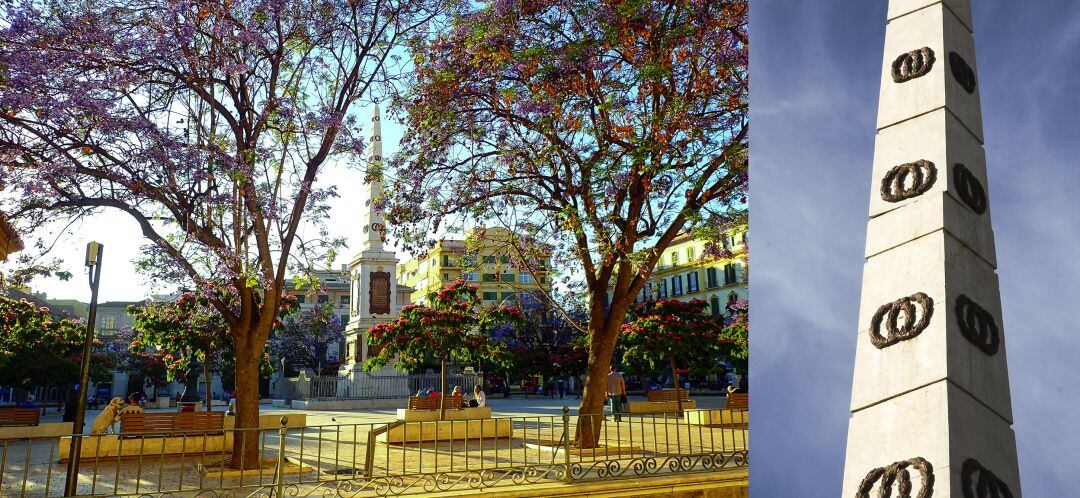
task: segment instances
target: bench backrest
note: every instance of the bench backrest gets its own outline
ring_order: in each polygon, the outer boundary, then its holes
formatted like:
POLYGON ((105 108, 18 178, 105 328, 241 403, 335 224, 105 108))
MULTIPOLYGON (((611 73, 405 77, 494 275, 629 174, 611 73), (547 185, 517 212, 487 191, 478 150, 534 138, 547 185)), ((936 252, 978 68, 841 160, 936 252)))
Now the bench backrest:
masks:
POLYGON ((39 425, 39 413, 38 408, 20 407, 4 407, 0 409, 0 426, 35 426, 39 425))
POLYGON ((727 408, 732 409, 748 409, 748 393, 729 393, 727 399, 727 408))
MULTIPOLYGON (((419 396, 409 397, 408 406, 408 410, 438 410, 440 405, 440 397, 419 396)), ((446 409, 460 409, 463 404, 463 396, 457 395, 455 396, 447 396, 444 405, 446 409)))
MULTIPOLYGON (((665 390, 652 390, 648 391, 648 401, 653 402, 669 402, 676 401, 676 391, 664 389, 665 390)), ((678 391, 681 401, 689 401, 689 391, 684 389, 679 389, 678 391)))
POLYGON ((174 432, 186 432, 215 431, 223 429, 224 412, 176 412, 172 413, 129 413, 121 414, 121 434, 150 434, 174 432))

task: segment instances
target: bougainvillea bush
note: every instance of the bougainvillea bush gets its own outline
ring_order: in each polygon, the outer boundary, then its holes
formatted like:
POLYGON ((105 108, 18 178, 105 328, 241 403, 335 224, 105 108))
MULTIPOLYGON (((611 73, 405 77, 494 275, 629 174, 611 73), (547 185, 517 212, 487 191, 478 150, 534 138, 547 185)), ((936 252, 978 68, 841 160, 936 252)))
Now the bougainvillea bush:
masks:
MULTIPOLYGON (((445 363, 452 358, 464 364, 481 360, 502 365, 508 357, 501 344, 490 339, 486 332, 497 325, 522 320, 522 314, 517 308, 503 305, 484 308, 476 287, 463 280, 454 280, 439 290, 427 294, 427 305, 411 305, 403 307, 397 319, 371 327, 368 331, 368 344, 373 352, 365 362, 363 367, 368 371, 380 368, 392 362, 396 368, 406 371, 420 367, 426 358, 434 357, 441 363, 440 393, 446 394, 445 363)), ((440 408, 440 418, 445 416, 445 407, 440 408)))

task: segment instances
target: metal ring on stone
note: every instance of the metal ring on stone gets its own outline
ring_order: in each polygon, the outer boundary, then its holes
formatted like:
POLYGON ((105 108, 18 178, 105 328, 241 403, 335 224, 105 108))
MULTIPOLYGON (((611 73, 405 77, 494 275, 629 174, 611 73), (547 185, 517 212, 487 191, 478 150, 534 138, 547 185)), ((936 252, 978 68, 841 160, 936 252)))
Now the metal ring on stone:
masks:
POLYGON ((891 67, 891 75, 894 82, 901 83, 923 76, 931 71, 935 61, 935 55, 932 49, 928 47, 923 48, 902 54, 895 59, 891 67))
POLYGON ((879 349, 887 347, 902 341, 911 339, 919 335, 928 326, 933 313, 933 299, 924 293, 920 292, 914 294, 880 306, 872 317, 869 335, 872 344, 879 349), (900 312, 904 313, 904 325, 898 323, 900 312), (882 335, 881 331, 883 322, 887 335, 882 335), (916 315, 921 309, 921 315, 916 322, 916 315))
POLYGON ((987 355, 992 356, 997 353, 1000 347, 1000 332, 992 314, 977 304, 964 294, 957 296, 955 307, 959 329, 961 334, 987 355))
POLYGON ((955 80, 967 93, 972 94, 976 88, 977 84, 975 73, 971 66, 955 51, 949 53, 949 62, 950 68, 955 80))
POLYGON ((972 458, 968 458, 962 463, 961 478, 963 498, 1014 498, 1013 494, 1004 481, 1003 481, 972 458), (973 475, 978 473, 978 480, 973 480, 973 475))
POLYGON ((962 201, 977 214, 982 214, 986 211, 987 205, 987 199, 985 191, 980 181, 963 164, 957 163, 953 167, 953 171, 954 187, 957 194, 962 201))
POLYGON ((896 462, 886 467, 881 467, 873 469, 861 480, 854 498, 870 498, 870 493, 874 486, 880 482, 878 497, 890 497, 893 486, 897 486, 898 498, 912 498, 912 484, 908 467, 919 470, 922 481, 920 490, 913 498, 930 498, 933 493, 934 476, 932 465, 926 460, 920 457, 916 457, 904 461, 896 462))
POLYGON ((897 202, 923 194, 933 186, 936 180, 937 172, 936 167, 933 162, 926 160, 920 160, 895 166, 888 171, 881 180, 880 191, 882 199, 888 202, 897 202), (904 187, 909 174, 912 178, 911 187, 904 187))

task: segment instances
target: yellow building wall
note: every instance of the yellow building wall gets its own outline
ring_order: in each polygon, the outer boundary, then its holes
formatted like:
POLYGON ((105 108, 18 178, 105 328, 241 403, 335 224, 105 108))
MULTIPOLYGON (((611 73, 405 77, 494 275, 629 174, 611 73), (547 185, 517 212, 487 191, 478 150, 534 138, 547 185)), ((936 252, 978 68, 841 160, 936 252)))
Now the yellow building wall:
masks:
POLYGON ((677 237, 661 256, 649 282, 638 298, 638 302, 650 299, 676 299, 682 301, 689 301, 696 298, 708 301, 712 313, 725 313, 725 306, 732 296, 738 299, 748 299, 748 276, 745 258, 745 229, 728 234, 724 244, 734 256, 730 258, 704 257, 709 242, 684 235, 677 237), (696 286, 691 283, 696 277, 696 286), (713 276, 710 280, 710 269, 713 276))
MULTIPOLYGON (((468 245, 465 240, 442 239, 425 255, 411 259, 399 266, 398 283, 416 289, 411 298, 413 303, 424 304, 428 293, 439 289, 451 281, 462 278, 477 286, 481 297, 487 305, 498 303, 524 292, 533 292, 541 289, 550 290, 551 285, 546 272, 539 271, 532 273, 514 268, 510 262, 511 249, 506 242, 510 232, 501 228, 490 228, 480 232, 472 232, 468 235, 478 241, 468 245), (471 256, 475 252, 475 259, 471 256)), ((542 267, 549 268, 550 262, 546 262, 542 267)))

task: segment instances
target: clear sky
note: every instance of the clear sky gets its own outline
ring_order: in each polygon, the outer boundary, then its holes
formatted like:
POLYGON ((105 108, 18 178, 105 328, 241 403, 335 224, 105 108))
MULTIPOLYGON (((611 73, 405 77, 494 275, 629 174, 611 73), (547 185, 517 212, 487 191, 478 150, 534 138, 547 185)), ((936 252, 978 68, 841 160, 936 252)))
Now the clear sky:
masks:
MULTIPOLYGON (((154 293, 171 292, 172 288, 155 287, 135 271, 133 262, 138 256, 140 247, 147 242, 142 236, 137 224, 125 213, 106 211, 74 225, 70 235, 57 244, 52 253, 65 259, 65 269, 76 274, 71 281, 65 282, 55 279, 37 279, 30 285, 34 291, 47 293, 50 298, 69 298, 89 302, 90 293, 83 264, 86 242, 97 240, 105 245, 99 301, 103 302, 113 300, 140 300, 154 293)), ((337 184, 340 197, 332 200, 331 220, 337 220, 331 230, 334 235, 347 237, 351 240, 348 249, 336 259, 338 264, 345 263, 360 249, 362 227, 358 212, 364 205, 361 196, 364 174, 356 168, 331 163, 320 177, 319 184, 337 184)), ((404 131, 402 124, 394 121, 383 104, 383 133, 384 155, 394 154, 404 131)), ((369 119, 372 110, 368 107, 359 109, 356 114, 363 119, 369 119)), ((399 253, 399 259, 409 259, 407 254, 399 253)), ((370 135, 370 129, 365 129, 365 136, 370 135)))
MULTIPOLYGON (((753 422, 751 432, 751 488, 753 497, 837 498, 841 488, 868 204, 875 121, 887 2, 883 0, 751 0, 751 226, 753 277, 751 284, 751 374, 753 422)), ((1080 335, 1073 311, 1080 298, 1080 225, 1077 221, 1080 179, 1080 2, 1060 0, 1029 2, 983 0, 974 2, 974 23, 989 177, 989 197, 996 239, 1014 416, 1023 494, 1033 497, 1076 496, 1075 470, 1080 459, 1080 432, 1075 428, 1080 407, 1080 335)))

